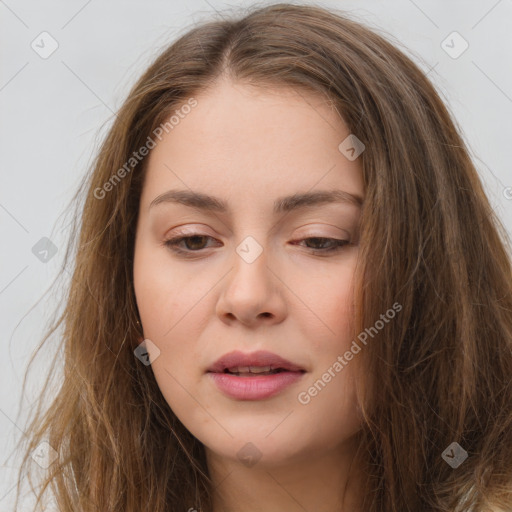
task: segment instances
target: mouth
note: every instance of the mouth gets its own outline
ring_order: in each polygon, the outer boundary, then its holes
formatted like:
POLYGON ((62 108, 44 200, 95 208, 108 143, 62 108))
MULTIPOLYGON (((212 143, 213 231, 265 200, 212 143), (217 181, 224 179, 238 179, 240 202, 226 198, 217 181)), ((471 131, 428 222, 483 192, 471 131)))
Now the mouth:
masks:
POLYGON ((246 354, 236 351, 222 357, 208 369, 207 373, 220 391, 230 398, 238 400, 260 400, 269 398, 279 393, 289 386, 301 379, 307 371, 300 366, 272 353, 262 351, 251 354, 246 354))
MULTIPOLYGON (((237 367, 227 368, 220 372, 211 372, 214 373, 220 373, 238 376, 241 377, 252 377, 268 375, 272 375, 285 372, 290 372, 292 371, 285 368, 274 368, 271 366, 251 366, 247 367, 237 367)), ((305 370, 297 370, 292 373, 305 373, 305 370)))
POLYGON ((240 351, 234 351, 224 355, 220 358, 208 368, 207 372, 218 373, 225 373, 238 374, 242 376, 247 376, 260 375, 265 373, 272 374, 285 371, 296 372, 306 372, 301 366, 273 353, 266 351, 258 351, 253 353, 247 354, 240 351))

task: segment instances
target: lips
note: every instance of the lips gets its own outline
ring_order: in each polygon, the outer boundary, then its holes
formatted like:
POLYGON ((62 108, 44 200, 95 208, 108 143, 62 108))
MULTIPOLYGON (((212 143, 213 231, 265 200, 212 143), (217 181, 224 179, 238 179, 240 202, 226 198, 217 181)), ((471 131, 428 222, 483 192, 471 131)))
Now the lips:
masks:
POLYGON ((239 351, 234 351, 224 355, 208 368, 207 372, 212 373, 224 373, 237 374, 241 376, 264 375, 268 375, 283 372, 305 372, 305 369, 296 364, 268 351, 260 351, 249 354, 245 354, 239 351))
POLYGON ((225 396, 238 401, 250 401, 270 399, 279 394, 289 387, 303 379, 306 370, 298 365, 270 352, 260 351, 249 354, 245 354, 239 351, 234 351, 223 356, 212 365, 206 372, 207 376, 225 396))

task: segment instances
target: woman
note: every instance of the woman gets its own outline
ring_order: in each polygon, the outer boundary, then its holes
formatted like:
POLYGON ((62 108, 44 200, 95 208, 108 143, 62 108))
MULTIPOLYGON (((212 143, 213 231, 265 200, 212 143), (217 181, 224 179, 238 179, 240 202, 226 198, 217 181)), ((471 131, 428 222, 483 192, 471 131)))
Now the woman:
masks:
POLYGON ((159 55, 133 88, 111 128, 84 188, 75 267, 65 311, 54 327, 63 326, 64 381, 50 408, 34 416, 22 469, 31 462, 35 450, 46 450, 47 474, 59 510, 150 511, 364 511, 512 511, 512 293, 510 257, 505 248, 505 232, 492 211, 466 147, 437 92, 414 63, 381 36, 342 15, 316 7, 279 4, 254 10, 241 19, 214 21, 195 27, 159 55))

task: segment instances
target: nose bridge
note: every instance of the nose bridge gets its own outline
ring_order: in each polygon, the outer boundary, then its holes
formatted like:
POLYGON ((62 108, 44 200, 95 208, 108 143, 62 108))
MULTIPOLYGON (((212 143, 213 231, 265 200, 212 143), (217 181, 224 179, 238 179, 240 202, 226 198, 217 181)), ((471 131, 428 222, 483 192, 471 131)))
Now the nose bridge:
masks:
POLYGON ((260 316, 265 317, 281 318, 284 311, 283 297, 279 290, 278 283, 274 275, 275 271, 271 270, 272 264, 269 260, 270 252, 268 246, 264 247, 253 235, 247 235, 235 248, 232 268, 228 275, 219 303, 219 314, 230 314, 244 323, 250 323, 260 316))
POLYGON ((265 293, 265 289, 269 284, 268 274, 269 270, 267 266, 269 253, 268 245, 264 246, 253 235, 248 235, 236 246, 234 259, 233 272, 230 280, 235 290, 244 295, 252 296, 253 301, 257 297, 261 300, 260 295, 265 293))

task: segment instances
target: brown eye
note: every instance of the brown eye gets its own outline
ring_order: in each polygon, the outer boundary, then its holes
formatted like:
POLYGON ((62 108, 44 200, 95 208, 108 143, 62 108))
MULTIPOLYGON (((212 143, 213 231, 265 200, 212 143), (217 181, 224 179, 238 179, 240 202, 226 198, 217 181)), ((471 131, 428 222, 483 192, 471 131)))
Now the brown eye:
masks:
POLYGON ((196 234, 191 235, 175 237, 165 241, 164 245, 168 247, 173 251, 180 254, 190 254, 195 252, 199 253, 201 251, 206 248, 208 248, 204 246, 208 239, 214 239, 211 237, 206 235, 196 234), (185 247, 183 247, 182 243, 184 243, 185 247))
POLYGON ((305 246, 312 251, 326 253, 338 251, 346 245, 350 243, 348 240, 343 240, 331 238, 321 237, 311 237, 301 240, 309 244, 314 246, 312 247, 305 246), (326 242, 329 244, 325 247, 326 242), (310 242, 313 241, 313 243, 310 242))

